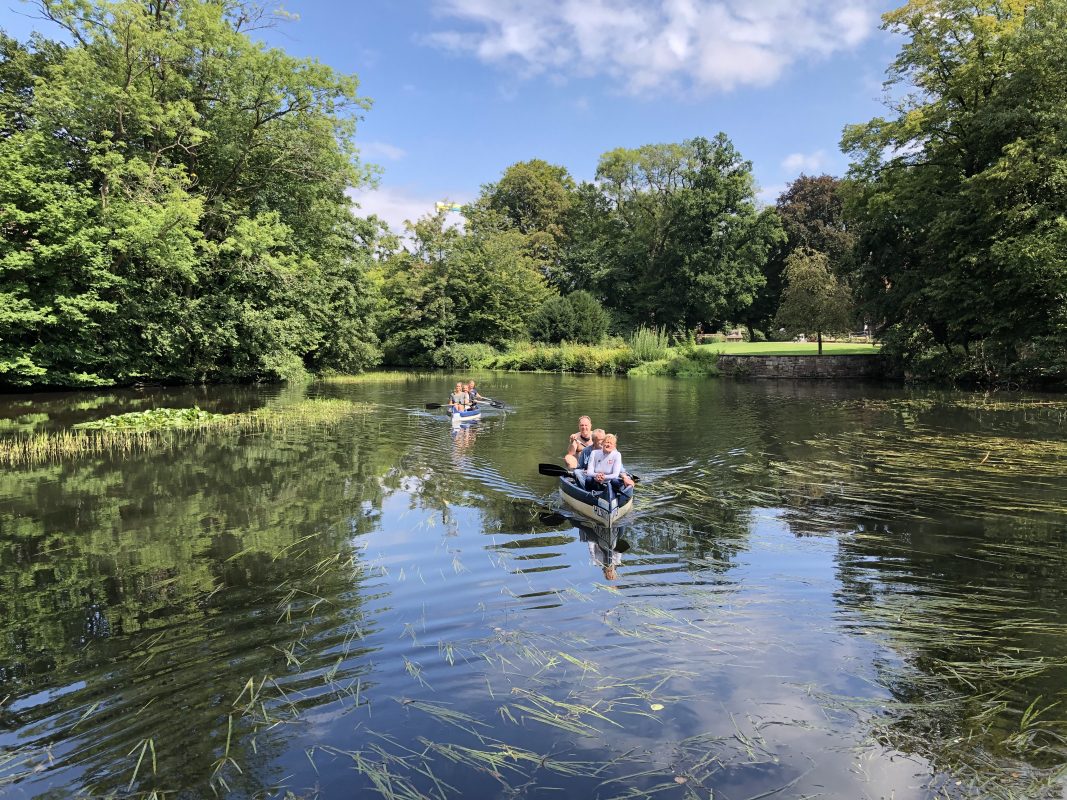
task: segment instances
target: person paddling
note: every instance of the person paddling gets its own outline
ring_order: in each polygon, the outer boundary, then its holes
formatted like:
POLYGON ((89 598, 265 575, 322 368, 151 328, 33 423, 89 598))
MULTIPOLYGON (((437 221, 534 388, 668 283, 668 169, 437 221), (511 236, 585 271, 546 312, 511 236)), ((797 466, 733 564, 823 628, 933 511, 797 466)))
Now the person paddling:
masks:
POLYGON ((457 382, 454 390, 449 399, 449 407, 451 411, 456 412, 466 411, 469 404, 469 397, 462 382, 457 382))
POLYGON ((623 472, 623 466, 621 454, 617 449, 617 437, 613 434, 606 434, 599 450, 594 448, 590 454, 588 465, 584 471, 576 471, 575 476, 584 488, 594 491, 602 487, 610 487, 618 492, 622 487, 621 476, 623 472))
POLYGON ((578 455, 587 447, 593 445, 591 419, 587 416, 581 416, 578 421, 578 432, 571 435, 569 439, 568 450, 564 456, 564 460, 568 468, 573 470, 577 468, 578 464, 578 455))
POLYGON ((488 400, 485 396, 480 394, 477 389, 475 381, 472 380, 467 382, 466 387, 466 391, 472 408, 476 408, 479 401, 484 402, 488 400))
MULTIPOLYGON (((591 433, 593 442, 579 453, 575 469, 577 472, 586 470, 591 456, 594 451, 602 449, 602 444, 607 434, 603 429, 594 429, 591 433)), ((624 488, 634 487, 635 482, 625 470, 619 475, 624 488)))

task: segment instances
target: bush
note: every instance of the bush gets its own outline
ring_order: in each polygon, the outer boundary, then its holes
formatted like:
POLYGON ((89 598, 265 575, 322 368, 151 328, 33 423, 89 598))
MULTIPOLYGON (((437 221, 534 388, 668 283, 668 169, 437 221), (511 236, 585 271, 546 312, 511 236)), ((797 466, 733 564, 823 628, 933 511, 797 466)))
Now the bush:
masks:
POLYGON ((518 343, 512 345, 506 352, 496 355, 484 366, 494 369, 521 371, 562 371, 604 374, 624 373, 637 363, 629 347, 596 347, 587 345, 565 344, 557 346, 532 343, 518 343))
POLYGON ((592 345, 597 345, 602 342, 607 332, 610 321, 610 316, 600 303, 590 293, 583 291, 576 291, 567 296, 567 300, 573 310, 574 318, 574 332, 573 339, 581 344, 592 345))
POLYGON ((457 370, 476 369, 486 367, 498 353, 492 346, 482 343, 474 343, 466 344, 456 343, 439 348, 434 352, 432 361, 433 366, 449 370, 457 370))
POLYGON ((629 344, 635 358, 639 362, 645 362, 663 359, 668 352, 669 342, 666 334, 661 328, 649 328, 641 325, 630 335, 629 344))
POLYGON ((754 328, 751 341, 756 342, 764 342, 768 341, 768 337, 764 332, 754 328))
POLYGON ((544 303, 532 317, 529 327, 531 337, 536 341, 559 343, 566 340, 574 340, 576 336, 576 319, 574 307, 568 299, 563 297, 553 297, 544 303))
POLYGON ((720 374, 717 367, 718 353, 709 349, 691 348, 686 347, 666 358, 641 364, 629 370, 628 374, 633 377, 651 376, 711 377, 720 374))

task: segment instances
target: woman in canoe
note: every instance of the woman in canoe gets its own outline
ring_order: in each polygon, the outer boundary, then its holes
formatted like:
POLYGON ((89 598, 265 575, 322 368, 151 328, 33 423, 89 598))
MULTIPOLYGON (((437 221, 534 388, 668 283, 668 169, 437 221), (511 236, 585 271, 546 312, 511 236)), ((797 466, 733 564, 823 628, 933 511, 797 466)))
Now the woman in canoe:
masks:
POLYGON ((591 451, 587 467, 584 471, 576 471, 575 476, 584 489, 593 491, 609 486, 617 492, 623 488, 622 475, 624 470, 621 455, 617 448, 617 437, 613 434, 606 434, 599 450, 595 449, 591 451))

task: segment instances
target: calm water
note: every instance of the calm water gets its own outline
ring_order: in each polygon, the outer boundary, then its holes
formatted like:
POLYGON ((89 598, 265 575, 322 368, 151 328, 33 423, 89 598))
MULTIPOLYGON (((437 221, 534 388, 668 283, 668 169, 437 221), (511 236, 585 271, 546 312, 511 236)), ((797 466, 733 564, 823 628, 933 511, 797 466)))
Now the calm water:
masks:
MULTIPOLYGON (((443 399, 447 378, 321 385, 310 392, 377 403, 377 411, 333 427, 190 441, 167 452, 4 470, 0 476, 0 792, 6 798, 168 794, 180 797, 295 797, 692 798, 822 797, 831 798, 1063 797, 1067 742, 1067 402, 1052 398, 984 397, 865 385, 486 374, 482 389, 510 407, 456 431, 422 404, 443 399), (625 462, 640 478, 637 509, 620 535, 630 549, 618 556, 597 532, 543 518, 559 506, 554 480, 537 475, 538 461, 557 461, 580 413, 618 435, 625 462)), ((303 390, 221 389, 0 397, 2 435, 164 404, 229 411, 294 400, 303 390)))

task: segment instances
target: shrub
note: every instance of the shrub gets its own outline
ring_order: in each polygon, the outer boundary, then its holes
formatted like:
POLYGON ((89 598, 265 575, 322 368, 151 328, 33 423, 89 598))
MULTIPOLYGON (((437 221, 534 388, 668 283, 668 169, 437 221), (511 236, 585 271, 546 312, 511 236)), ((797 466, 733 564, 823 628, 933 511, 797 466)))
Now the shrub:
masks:
POLYGON ((467 344, 457 343, 438 348, 434 353, 432 361, 434 366, 450 370, 461 370, 482 368, 488 366, 497 354, 496 350, 488 344, 480 343, 473 343, 467 344))
POLYGON ((701 377, 715 376, 719 374, 717 367, 718 353, 709 349, 691 348, 685 347, 666 358, 640 364, 629 370, 628 374, 633 377, 648 376, 668 376, 701 377))
POLYGON ((583 291, 576 291, 569 294, 566 298, 572 309, 574 316, 574 328, 573 339, 581 344, 596 345, 602 342, 607 332, 610 321, 610 316, 600 303, 590 293, 583 291))
POLYGON ((635 358, 638 362, 653 361, 662 359, 666 356, 669 346, 668 338, 665 332, 659 328, 650 328, 641 325, 630 335, 629 344, 635 358))
POLYGON ((553 297, 546 301, 533 315, 529 327, 531 337, 537 341, 555 343, 576 339, 576 319, 574 307, 568 299, 563 297, 553 297))

